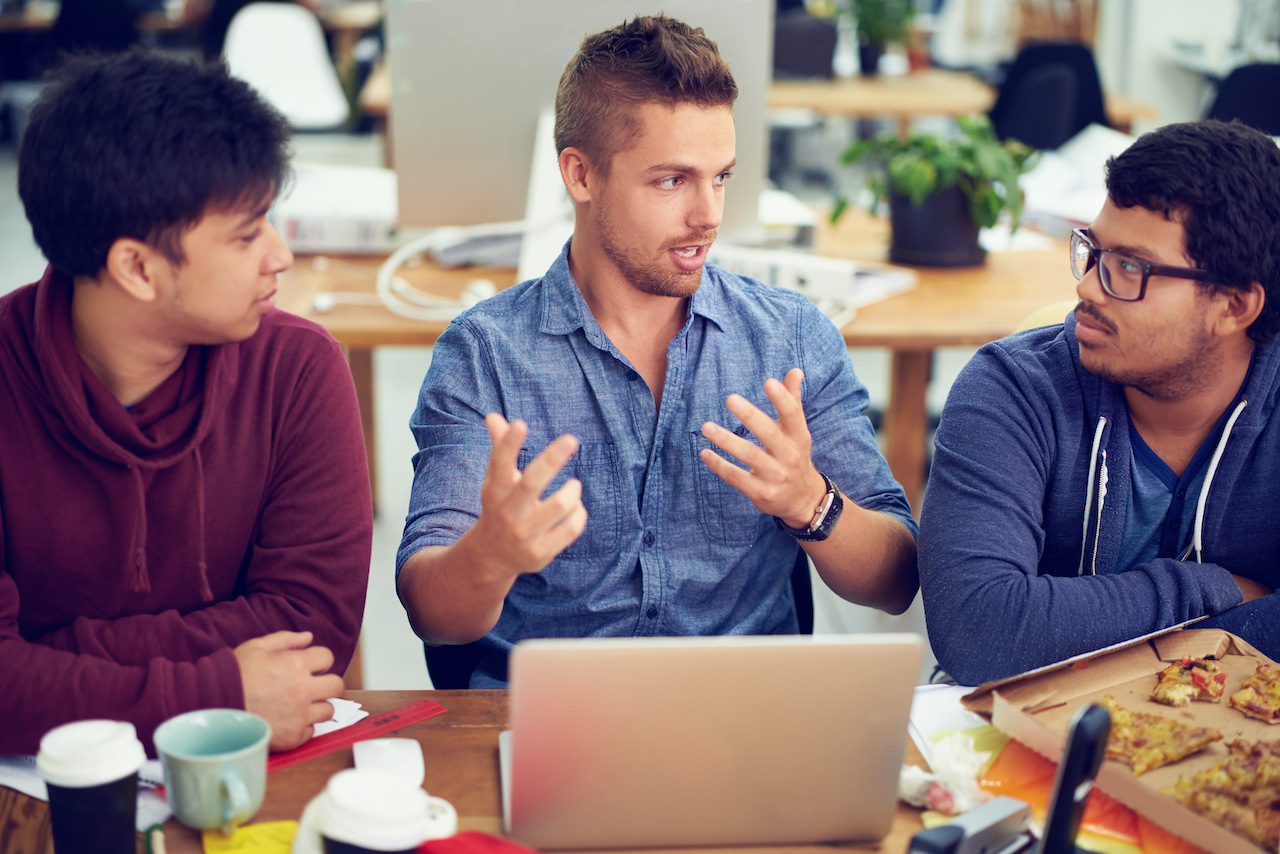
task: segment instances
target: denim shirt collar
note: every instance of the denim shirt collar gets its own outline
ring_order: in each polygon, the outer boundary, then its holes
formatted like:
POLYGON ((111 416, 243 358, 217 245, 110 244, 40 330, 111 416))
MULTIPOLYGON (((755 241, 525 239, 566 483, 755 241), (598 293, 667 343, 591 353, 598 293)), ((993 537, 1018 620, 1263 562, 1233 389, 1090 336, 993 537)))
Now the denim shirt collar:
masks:
MULTIPOLYGON (((557 258, 543 278, 543 305, 539 331, 551 335, 567 335, 580 328, 590 343, 601 349, 609 349, 606 336, 594 317, 569 269, 568 256, 571 240, 566 242, 557 258)), ((695 315, 703 317, 723 329, 727 312, 718 269, 706 264, 702 271, 700 284, 689 302, 689 314, 684 328, 688 327, 689 320, 695 315)))

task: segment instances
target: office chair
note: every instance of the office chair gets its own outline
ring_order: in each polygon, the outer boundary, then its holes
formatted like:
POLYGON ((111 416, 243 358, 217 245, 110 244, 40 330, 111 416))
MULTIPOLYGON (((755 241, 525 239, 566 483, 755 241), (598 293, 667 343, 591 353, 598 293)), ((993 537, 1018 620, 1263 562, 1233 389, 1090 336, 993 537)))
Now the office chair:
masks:
POLYGON ((813 17, 800 9, 777 14, 775 19, 773 64, 775 80, 794 77, 811 78, 833 78, 833 62, 837 40, 837 25, 835 20, 813 17))
POLYGON ((233 18, 225 39, 224 57, 232 74, 252 85, 271 104, 282 113, 296 131, 336 130, 347 121, 350 110, 327 47, 322 26, 313 14, 304 7, 288 4, 256 2, 243 7, 233 18))
POLYGON ((1043 43, 1028 45, 1018 54, 1010 68, 988 115, 999 139, 1016 139, 1036 149, 1054 150, 1090 124, 1109 126, 1101 84, 1092 51, 1084 45, 1071 43, 1043 43))
MULTIPOLYGON (((436 646, 424 645, 424 653, 429 675, 435 689, 442 690, 464 689, 469 687, 471 675, 482 659, 489 651, 475 643, 468 644, 436 646)), ((795 600, 800 634, 813 634, 815 612, 808 556, 802 549, 797 548, 798 553, 791 568, 790 581, 795 600)))
POLYGON ((1242 66, 1231 72, 1221 83, 1216 96, 1207 113, 1205 118, 1227 121, 1237 119, 1272 136, 1280 136, 1280 100, 1277 96, 1280 91, 1280 64, 1268 63, 1242 66))
POLYGON ((87 52, 91 51, 109 53, 124 51, 139 39, 133 25, 140 12, 127 0, 63 0, 51 34, 52 49, 60 53, 87 52))

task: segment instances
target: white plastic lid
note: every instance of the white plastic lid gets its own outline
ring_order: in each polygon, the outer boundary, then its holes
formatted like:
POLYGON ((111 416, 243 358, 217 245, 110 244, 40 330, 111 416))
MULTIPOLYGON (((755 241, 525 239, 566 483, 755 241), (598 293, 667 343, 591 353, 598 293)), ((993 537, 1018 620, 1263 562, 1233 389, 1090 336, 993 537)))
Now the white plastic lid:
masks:
POLYGON ((387 773, 373 770, 347 769, 334 774, 327 783, 318 824, 321 833, 330 839, 377 851, 400 851, 414 848, 431 837, 433 828, 427 793, 419 787, 387 773))
POLYGON ((42 736, 36 769, 47 783, 68 788, 85 788, 115 781, 138 771, 147 757, 131 723, 106 720, 87 720, 61 725, 42 736))

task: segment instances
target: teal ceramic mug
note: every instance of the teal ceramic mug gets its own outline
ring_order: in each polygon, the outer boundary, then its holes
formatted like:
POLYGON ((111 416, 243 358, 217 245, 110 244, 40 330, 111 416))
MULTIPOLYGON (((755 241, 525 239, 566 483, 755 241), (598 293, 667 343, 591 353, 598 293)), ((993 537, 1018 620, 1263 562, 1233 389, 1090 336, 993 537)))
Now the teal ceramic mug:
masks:
POLYGON ((266 788, 266 762, 271 729, 266 720, 252 713, 234 709, 204 709, 179 715, 162 723, 155 732, 154 742, 165 771, 165 786, 168 803, 176 818, 187 826, 198 829, 220 829, 226 835, 251 818, 261 806, 266 788))

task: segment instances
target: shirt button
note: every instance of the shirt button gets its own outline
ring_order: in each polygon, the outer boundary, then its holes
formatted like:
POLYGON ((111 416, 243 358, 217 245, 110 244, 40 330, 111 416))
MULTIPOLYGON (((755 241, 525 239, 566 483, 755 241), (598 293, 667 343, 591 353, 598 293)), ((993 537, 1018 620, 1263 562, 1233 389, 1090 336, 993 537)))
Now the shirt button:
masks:
POLYGON ((658 615, 658 610, 656 607, 650 606, 645 615, 650 619, 655 619, 658 615))
POLYGON ((1177 494, 1177 498, 1180 500, 1184 500, 1186 496, 1186 489, 1180 490, 1177 494))
POLYGON ((643 540, 646 546, 652 546, 656 540, 656 537, 652 531, 650 531, 645 533, 643 540))

